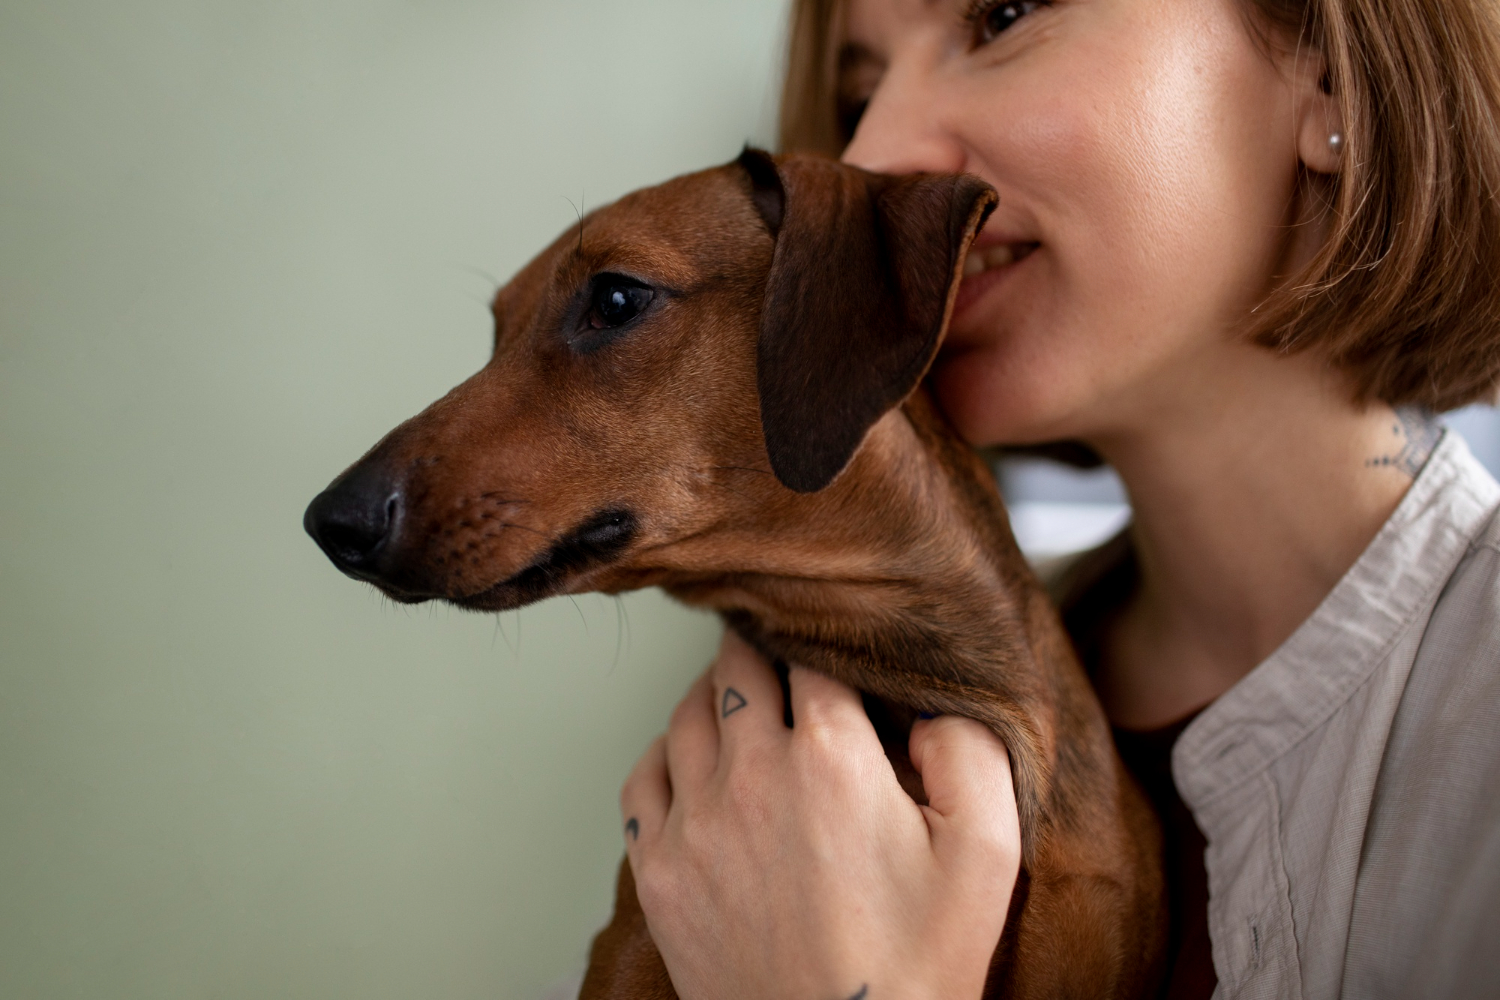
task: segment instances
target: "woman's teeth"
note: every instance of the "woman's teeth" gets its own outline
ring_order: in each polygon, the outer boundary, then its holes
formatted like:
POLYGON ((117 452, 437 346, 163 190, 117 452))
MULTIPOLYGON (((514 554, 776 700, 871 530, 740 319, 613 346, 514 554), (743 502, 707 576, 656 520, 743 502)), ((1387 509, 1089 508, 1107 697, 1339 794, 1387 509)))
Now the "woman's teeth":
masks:
POLYGON ((970 250, 965 262, 964 273, 966 277, 976 275, 988 270, 1011 264, 1025 257, 1035 248, 1036 244, 1002 244, 990 247, 984 250, 970 250))

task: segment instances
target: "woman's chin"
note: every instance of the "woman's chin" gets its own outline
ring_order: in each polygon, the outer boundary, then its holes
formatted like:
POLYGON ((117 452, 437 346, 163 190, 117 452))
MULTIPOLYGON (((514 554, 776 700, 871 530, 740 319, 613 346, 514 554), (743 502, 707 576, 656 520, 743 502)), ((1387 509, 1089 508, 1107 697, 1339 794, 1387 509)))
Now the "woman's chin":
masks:
POLYGON ((1062 437, 1061 401, 1038 393, 1047 379, 1026 378, 995 344, 945 351, 932 370, 932 386, 941 408, 962 437, 976 447, 1010 444, 1037 443, 1062 437))
POLYGON ((975 446, 986 446, 1005 439, 1004 431, 1011 422, 1006 411, 1012 408, 1000 399, 1010 395, 1005 388, 1004 367, 993 348, 971 347, 943 354, 934 367, 932 377, 933 388, 942 409, 961 436, 975 446))

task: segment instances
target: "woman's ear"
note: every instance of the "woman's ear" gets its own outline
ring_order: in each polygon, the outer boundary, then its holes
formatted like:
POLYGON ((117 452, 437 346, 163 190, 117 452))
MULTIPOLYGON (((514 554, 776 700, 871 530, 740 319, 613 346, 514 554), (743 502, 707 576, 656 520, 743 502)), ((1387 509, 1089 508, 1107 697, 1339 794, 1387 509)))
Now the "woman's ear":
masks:
POLYGON ((757 351, 757 380, 762 426, 772 469, 783 484, 799 492, 814 492, 827 486, 848 463, 872 424, 915 390, 933 360, 945 330, 968 246, 998 200, 994 190, 970 175, 919 174, 897 177, 873 174, 823 158, 794 156, 778 161, 750 151, 739 161, 749 176, 752 200, 777 241, 764 295, 757 351))
POLYGON ((1326 61, 1320 53, 1301 49, 1289 57, 1291 77, 1295 92, 1297 150, 1300 161, 1309 171, 1320 174, 1337 174, 1341 168, 1346 137, 1340 101, 1334 92, 1326 61))

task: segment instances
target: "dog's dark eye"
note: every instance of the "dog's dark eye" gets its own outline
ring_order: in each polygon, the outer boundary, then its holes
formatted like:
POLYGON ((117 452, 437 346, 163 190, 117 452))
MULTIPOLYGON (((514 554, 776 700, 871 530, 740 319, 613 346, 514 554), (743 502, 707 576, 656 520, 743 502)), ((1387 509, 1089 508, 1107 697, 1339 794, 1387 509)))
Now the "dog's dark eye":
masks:
POLYGON ((587 319, 590 326, 595 329, 610 329, 622 326, 637 317, 652 300, 654 293, 652 289, 628 278, 614 275, 602 275, 596 281, 592 296, 591 306, 587 319))

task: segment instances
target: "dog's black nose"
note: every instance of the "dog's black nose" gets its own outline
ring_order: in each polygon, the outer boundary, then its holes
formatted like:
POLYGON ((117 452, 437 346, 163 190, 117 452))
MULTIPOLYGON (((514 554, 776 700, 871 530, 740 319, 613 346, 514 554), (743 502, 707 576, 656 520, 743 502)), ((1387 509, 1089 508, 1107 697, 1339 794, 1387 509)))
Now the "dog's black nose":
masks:
POLYGON ((395 529, 401 513, 402 497, 400 487, 379 469, 358 467, 332 485, 311 502, 304 515, 304 528, 335 564, 346 573, 367 579, 376 575, 379 559, 395 529))

